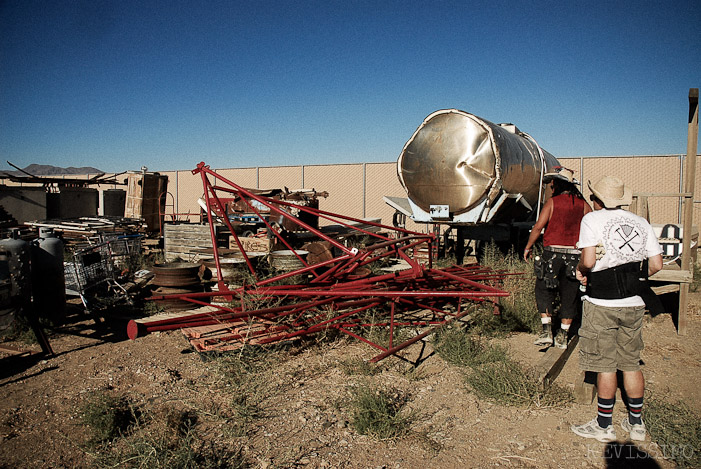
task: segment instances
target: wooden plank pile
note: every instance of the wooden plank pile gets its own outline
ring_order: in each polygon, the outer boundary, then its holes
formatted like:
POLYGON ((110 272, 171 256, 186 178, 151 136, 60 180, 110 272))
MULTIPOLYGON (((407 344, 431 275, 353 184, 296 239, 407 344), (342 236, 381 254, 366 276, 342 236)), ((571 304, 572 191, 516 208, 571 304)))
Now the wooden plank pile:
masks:
POLYGON ((37 228, 46 227, 52 228, 56 232, 62 233, 64 240, 79 239, 83 239, 107 233, 112 233, 117 232, 121 233, 134 234, 142 232, 144 227, 141 219, 118 217, 101 217, 97 218, 89 217, 82 217, 74 219, 61 219, 26 222, 25 225, 37 228))

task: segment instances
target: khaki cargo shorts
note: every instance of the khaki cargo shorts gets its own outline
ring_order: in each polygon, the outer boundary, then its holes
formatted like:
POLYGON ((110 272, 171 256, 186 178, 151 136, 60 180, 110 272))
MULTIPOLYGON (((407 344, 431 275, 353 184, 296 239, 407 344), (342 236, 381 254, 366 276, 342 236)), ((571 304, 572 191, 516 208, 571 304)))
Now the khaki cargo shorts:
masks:
POLYGON ((640 354, 643 348, 642 331, 642 326, 645 307, 602 307, 585 300, 583 304, 582 324, 578 332, 580 349, 580 368, 586 371, 598 372, 635 371, 640 370, 640 354))

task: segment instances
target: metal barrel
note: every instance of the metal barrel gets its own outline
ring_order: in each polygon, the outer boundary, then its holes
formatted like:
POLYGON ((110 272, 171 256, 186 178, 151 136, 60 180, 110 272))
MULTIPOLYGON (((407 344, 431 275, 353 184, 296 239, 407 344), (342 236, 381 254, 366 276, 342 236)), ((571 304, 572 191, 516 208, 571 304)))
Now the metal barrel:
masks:
POLYGON ((196 308, 199 306, 176 296, 202 291, 201 281, 199 275, 201 265, 197 263, 179 262, 155 264, 151 269, 154 273, 154 277, 151 282, 158 287, 153 291, 154 295, 173 295, 172 297, 154 301, 156 304, 168 311, 181 311, 196 308))
MULTIPOLYGON (((223 280, 230 283, 239 281, 248 269, 245 259, 241 258, 219 258, 220 266, 223 280)), ((202 262, 212 272, 212 276, 215 280, 217 277, 217 269, 215 259, 209 259, 202 262)))
POLYGON ((295 254, 303 258, 309 253, 303 250, 298 250, 294 251, 290 250, 279 250, 277 251, 272 251, 269 255, 269 262, 271 266, 277 270, 284 271, 290 271, 302 268, 304 265, 295 254))
POLYGON ((186 287, 200 284, 199 272, 200 268, 200 264, 196 263, 178 262, 171 263, 155 264, 151 270, 155 273, 152 283, 158 286, 165 287, 186 287))

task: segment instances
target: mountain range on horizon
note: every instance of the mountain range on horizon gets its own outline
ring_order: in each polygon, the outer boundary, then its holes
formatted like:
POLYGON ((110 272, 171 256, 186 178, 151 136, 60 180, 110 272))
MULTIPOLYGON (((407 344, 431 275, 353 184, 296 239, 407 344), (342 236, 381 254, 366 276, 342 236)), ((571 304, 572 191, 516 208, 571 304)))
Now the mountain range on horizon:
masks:
MULTIPOLYGON (((26 172, 36 176, 74 175, 99 174, 105 172, 93 167, 70 167, 64 168, 51 165, 31 164, 22 169, 26 172)), ((2 171, 5 173, 17 176, 25 176, 26 174, 17 170, 12 170, 10 171, 2 171)))

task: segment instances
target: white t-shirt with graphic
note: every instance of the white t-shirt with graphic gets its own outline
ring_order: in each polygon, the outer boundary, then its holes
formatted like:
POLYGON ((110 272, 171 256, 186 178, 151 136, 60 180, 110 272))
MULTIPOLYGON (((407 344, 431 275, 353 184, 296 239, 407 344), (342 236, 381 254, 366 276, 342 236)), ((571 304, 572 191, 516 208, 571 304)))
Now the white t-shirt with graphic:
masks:
MULTIPOLYGON (((650 224, 643 218, 623 209, 601 209, 586 214, 581 221, 578 247, 581 248, 603 245, 605 252, 602 258, 597 260, 591 271, 595 272, 632 262, 638 262, 662 253, 662 249, 650 224)), ((621 299, 592 299, 585 295, 584 299, 601 306, 644 306, 643 299, 637 296, 621 299)))

